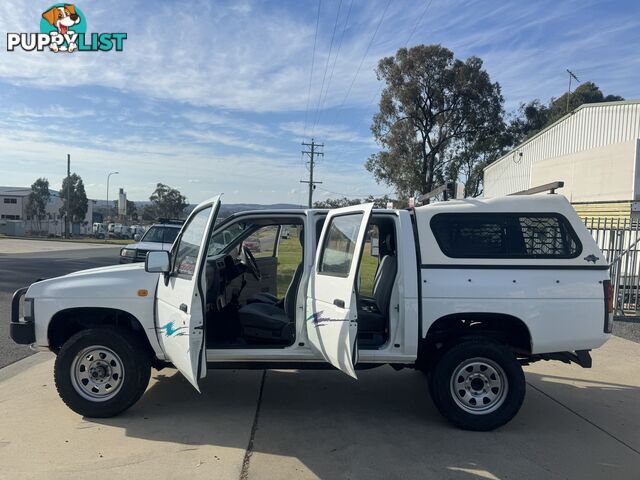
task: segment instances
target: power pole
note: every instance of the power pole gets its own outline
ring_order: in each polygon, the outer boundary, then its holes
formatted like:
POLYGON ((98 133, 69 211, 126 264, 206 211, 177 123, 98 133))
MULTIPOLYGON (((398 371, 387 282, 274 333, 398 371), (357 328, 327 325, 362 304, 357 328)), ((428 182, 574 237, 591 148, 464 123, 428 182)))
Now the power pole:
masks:
POLYGON ((566 70, 569 75, 569 85, 566 104, 566 113, 569 113, 569 103, 571 92, 571 87, 572 79, 576 79, 576 82, 580 83, 579 79, 577 77, 573 72, 568 69, 566 69, 566 70))
POLYGON ((310 156, 309 168, 310 176, 308 181, 301 180, 300 183, 306 183, 309 185, 308 208, 313 208, 313 192, 316 187, 314 185, 324 183, 320 181, 314 181, 314 176, 315 156, 324 156, 324 153, 316 151, 316 147, 324 147, 324 145, 315 143, 313 137, 311 143, 302 143, 303 146, 310 147, 310 150, 303 150, 302 153, 310 156))
POLYGON ((70 173, 70 153, 67 156, 67 179, 66 198, 66 202, 65 225, 65 238, 68 239, 70 235, 70 221, 69 223, 70 218, 69 214, 70 210, 70 188, 71 184, 70 173))

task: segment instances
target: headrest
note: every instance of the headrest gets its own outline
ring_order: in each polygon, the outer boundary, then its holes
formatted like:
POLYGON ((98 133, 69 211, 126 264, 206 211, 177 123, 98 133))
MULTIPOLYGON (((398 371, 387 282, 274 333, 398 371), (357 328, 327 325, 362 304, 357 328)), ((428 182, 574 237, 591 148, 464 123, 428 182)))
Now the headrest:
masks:
POLYGON ((304 247, 304 227, 301 227, 299 231, 299 240, 301 247, 305 248, 304 247))
POLYGON ((389 254, 390 253, 394 253, 395 251, 395 247, 394 236, 392 232, 389 232, 385 237, 384 241, 385 247, 389 254))

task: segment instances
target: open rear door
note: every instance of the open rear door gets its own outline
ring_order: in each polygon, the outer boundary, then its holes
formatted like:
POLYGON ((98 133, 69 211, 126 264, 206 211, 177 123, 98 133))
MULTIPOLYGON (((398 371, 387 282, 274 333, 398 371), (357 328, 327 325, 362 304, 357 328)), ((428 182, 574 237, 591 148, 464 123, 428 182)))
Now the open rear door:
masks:
POLYGON ((156 329, 159 341, 167 357, 199 392, 198 379, 206 376, 205 340, 204 323, 205 319, 204 300, 205 291, 203 266, 206 261, 206 247, 220 204, 219 195, 198 205, 190 215, 174 244, 171 255, 171 272, 159 278, 156 300, 156 329))
POLYGON ((374 204, 363 204, 330 211, 326 219, 316 254, 314 270, 310 278, 307 295, 307 310, 306 328, 309 342, 328 362, 352 377, 357 379, 354 366, 357 361, 357 310, 355 284, 367 227, 374 204))

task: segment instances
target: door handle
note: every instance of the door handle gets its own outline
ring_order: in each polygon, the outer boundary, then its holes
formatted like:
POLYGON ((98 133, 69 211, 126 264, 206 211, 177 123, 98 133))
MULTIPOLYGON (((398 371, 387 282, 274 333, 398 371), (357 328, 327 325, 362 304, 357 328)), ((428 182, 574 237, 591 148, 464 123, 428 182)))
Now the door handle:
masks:
POLYGON ((187 305, 185 303, 181 303, 183 304, 180 304, 179 309, 185 313, 187 313, 188 309, 187 305))
POLYGON ((345 308, 345 304, 344 300, 336 299, 334 299, 333 304, 338 307, 341 308, 345 308))

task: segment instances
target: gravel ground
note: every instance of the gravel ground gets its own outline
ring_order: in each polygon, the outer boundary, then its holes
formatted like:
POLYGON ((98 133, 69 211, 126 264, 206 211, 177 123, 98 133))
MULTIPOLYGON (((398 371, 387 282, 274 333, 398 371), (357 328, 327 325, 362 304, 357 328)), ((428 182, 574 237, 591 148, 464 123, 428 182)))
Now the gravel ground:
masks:
POLYGON ((635 342, 640 343, 640 318, 631 318, 627 319, 618 319, 614 322, 613 333, 615 335, 635 342))

